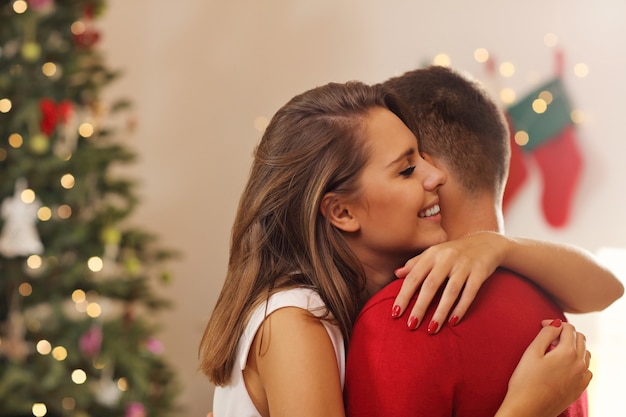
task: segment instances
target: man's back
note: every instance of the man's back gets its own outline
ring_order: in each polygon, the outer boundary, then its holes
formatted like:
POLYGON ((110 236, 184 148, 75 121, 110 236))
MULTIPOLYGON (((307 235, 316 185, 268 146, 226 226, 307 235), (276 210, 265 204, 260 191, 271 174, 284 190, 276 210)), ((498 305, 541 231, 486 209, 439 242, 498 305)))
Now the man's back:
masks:
MULTIPOLYGON (((390 314, 394 300, 402 281, 397 279, 375 295, 366 305, 357 319, 351 339, 347 358, 345 394, 348 417, 372 416, 485 417, 493 417, 505 396, 510 378, 524 351, 538 333, 541 320, 548 318, 565 319, 561 310, 531 283, 508 272, 498 270, 482 287, 471 309, 457 327, 444 326, 437 335, 430 335, 425 331, 435 308, 429 309, 422 325, 415 331, 409 331, 404 319, 391 319, 390 314)), ((587 416, 586 397, 582 396, 562 416, 587 416)))

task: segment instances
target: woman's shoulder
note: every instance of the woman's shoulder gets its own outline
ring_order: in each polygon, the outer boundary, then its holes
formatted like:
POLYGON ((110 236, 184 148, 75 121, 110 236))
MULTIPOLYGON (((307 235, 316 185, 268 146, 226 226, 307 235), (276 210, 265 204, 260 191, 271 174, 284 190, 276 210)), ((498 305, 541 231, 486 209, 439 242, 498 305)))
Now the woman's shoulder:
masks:
POLYGON ((263 303, 258 307, 268 314, 284 307, 297 307, 309 311, 317 316, 321 316, 325 311, 325 305, 317 291, 311 288, 305 287, 294 287, 278 291, 271 295, 267 303, 263 303))
POLYGON ((291 287, 293 288, 282 289, 271 295, 269 299, 256 307, 253 311, 244 330, 239 343, 238 353, 241 369, 245 368, 245 361, 247 358, 248 352, 256 334, 264 321, 271 315, 281 309, 281 317, 289 316, 295 319, 313 315, 320 318, 326 310, 325 306, 319 295, 315 290, 305 287, 291 287))

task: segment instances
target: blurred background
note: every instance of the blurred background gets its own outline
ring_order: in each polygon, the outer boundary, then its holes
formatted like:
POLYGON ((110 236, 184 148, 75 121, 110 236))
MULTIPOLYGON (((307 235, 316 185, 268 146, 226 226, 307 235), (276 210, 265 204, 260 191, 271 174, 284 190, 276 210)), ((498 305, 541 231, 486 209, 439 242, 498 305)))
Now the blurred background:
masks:
MULTIPOLYGON (((181 398, 189 416, 203 416, 212 408, 212 386, 197 370, 197 346, 222 284, 226 269, 230 229, 240 193, 247 177, 253 149, 272 114, 293 95, 330 81, 359 80, 374 83, 433 62, 449 65, 486 82, 505 107, 514 104, 554 77, 559 65, 556 51, 562 51, 562 80, 575 114, 578 157, 581 163, 576 182, 554 183, 531 157, 526 160, 526 175, 506 209, 506 230, 509 234, 569 243, 588 249, 626 277, 626 194, 624 189, 626 142, 622 126, 626 86, 626 4, 620 0, 531 0, 517 3, 492 0, 426 2, 414 0, 317 0, 219 1, 111 0, 101 22, 102 44, 110 66, 124 70, 124 76, 105 92, 111 98, 123 96, 134 102, 137 127, 130 144, 141 156, 131 173, 141 181, 142 202, 134 221, 158 233, 167 245, 182 251, 183 257, 172 265, 174 279, 164 293, 175 302, 175 308, 163 315, 165 355, 177 371, 185 389, 181 398), (568 186, 572 197, 553 208, 566 219, 557 225, 550 223, 542 206, 543 192, 560 194, 568 186)), ((590 388, 591 416, 612 415, 622 394, 618 382, 626 371, 626 310, 622 299, 604 312, 570 317, 588 336, 595 376, 590 388)))

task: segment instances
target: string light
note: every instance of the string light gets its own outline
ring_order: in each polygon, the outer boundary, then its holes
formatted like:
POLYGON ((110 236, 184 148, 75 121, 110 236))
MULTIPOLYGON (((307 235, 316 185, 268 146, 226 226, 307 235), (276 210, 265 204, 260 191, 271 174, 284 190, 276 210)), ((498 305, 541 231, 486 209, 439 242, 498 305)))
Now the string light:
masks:
POLYGON ((32 407, 32 414, 36 417, 42 417, 46 415, 47 413, 47 408, 45 404, 43 403, 34 403, 32 407))
POLYGON ((489 59, 489 52, 484 48, 477 48, 474 52, 474 58, 477 62, 482 63, 486 63, 489 59))
POLYGON ((42 73, 47 76, 49 77, 53 77, 57 72, 57 65, 51 62, 47 62, 43 64, 42 69, 42 73))
POLYGON ((10 135, 8 139, 9 145, 13 147, 14 148, 20 148, 23 144, 23 138, 20 134, 16 133, 14 133, 10 135))
POLYGON ((46 206, 43 206, 39 208, 37 212, 37 216, 40 221, 46 221, 50 220, 52 216, 52 212, 50 208, 46 206))
POLYGON ((94 132, 94 128, 92 124, 87 122, 85 122, 80 125, 78 130, 80 135, 85 138, 88 138, 92 136, 94 132))
POLYGON ((503 103, 507 104, 511 104, 515 101, 516 97, 516 95, 515 91, 511 88, 505 87, 507 88, 503 88, 500 92, 500 98, 503 103))
POLYGON ((532 106, 533 110, 537 113, 539 114, 543 114, 547 109, 547 102, 540 98, 533 100, 532 106))
POLYGON ((117 380, 117 384, 118 388, 122 391, 127 391, 128 389, 128 383, 126 379, 127 378, 122 377, 117 380))
POLYGON ((87 305, 86 312, 88 316, 92 318, 96 318, 101 316, 102 312, 101 306, 97 303, 96 302, 92 302, 87 305))
POLYGON ((570 119, 571 119, 573 123, 578 125, 582 124, 586 121, 586 117, 585 113, 581 110, 577 109, 573 109, 570 114, 570 119))
POLYGON ((81 289, 77 289, 73 291, 72 296, 72 300, 73 300, 75 304, 75 308, 78 312, 83 313, 87 310, 88 303, 86 293, 81 289))
POLYGON ((89 269, 94 272, 98 272, 102 270, 103 266, 103 262, 101 258, 96 256, 89 258, 88 263, 87 261, 88 267, 89 269))
POLYGON ((553 96, 551 92, 546 90, 544 90, 538 95, 539 99, 543 100, 547 105, 551 104, 553 100, 553 96))
POLYGON ((72 211, 71 207, 68 205, 62 205, 58 207, 57 212, 58 216, 62 219, 67 219, 71 217, 72 211))
POLYGON ((451 65, 451 60, 449 56, 446 54, 443 53, 436 55, 433 60, 433 64, 439 66, 447 67, 451 65))
POLYGON ((24 282, 19 285, 18 290, 19 294, 24 297, 30 296, 32 293, 32 286, 28 283, 24 282))
POLYGON ((583 63, 579 63, 574 66, 574 74, 579 78, 585 78, 589 73, 589 67, 585 64, 583 63))
POLYGON ((76 303, 81 303, 85 301, 86 300, 86 296, 85 292, 81 289, 76 289, 78 290, 73 291, 72 296, 72 300, 76 303))
POLYGON ((41 257, 38 255, 32 255, 28 257, 26 262, 28 267, 32 269, 37 269, 41 267, 43 262, 41 257))
POLYGON ((86 28, 84 23, 81 21, 77 21, 72 24, 70 29, 73 35, 82 35, 85 31, 86 28))
POLYGON ((61 404, 64 410, 72 410, 75 408, 76 402, 74 398, 68 397, 64 397, 62 400, 61 404))
POLYGON ((81 384, 85 383, 87 379, 87 375, 85 371, 81 369, 77 369, 72 372, 71 377, 72 381, 76 384, 81 384))
POLYGON ((75 180, 74 176, 68 173, 68 174, 63 175, 60 181, 61 184, 63 188, 68 189, 69 189, 73 188, 75 184, 75 180))
POLYGON ((34 202, 36 197, 34 191, 31 189, 26 189, 21 192, 20 197, 22 201, 26 204, 30 204, 34 202))
POLYGON ((67 349, 62 346, 57 346, 51 352, 53 357, 58 361, 62 361, 66 359, 67 357, 67 349))
POLYGON ((0 113, 7 113, 11 110, 12 106, 12 101, 7 98, 2 98, 4 99, 0 99, 0 113))
POLYGON ((512 63, 507 61, 500 64, 499 69, 501 75, 508 78, 513 76, 515 72, 515 67, 512 63))
POLYGON ((28 8, 27 2, 23 0, 16 0, 13 4, 13 9, 15 13, 19 14, 23 14, 28 8))
POLYGON ((43 355, 47 355, 51 353, 52 349, 50 342, 44 339, 41 339, 36 345, 36 349, 39 354, 43 355))
POLYGON ((556 34, 549 32, 551 33, 547 33, 544 37, 544 44, 548 47, 555 47, 558 43, 558 37, 556 34))
POLYGON ((529 140, 529 136, 527 132, 523 131, 517 131, 514 136, 515 143, 519 145, 520 146, 524 146, 528 144, 529 140))
POLYGON ((255 118, 254 123, 254 128, 259 132, 264 132, 269 123, 269 121, 266 117, 260 116, 259 116, 255 118))

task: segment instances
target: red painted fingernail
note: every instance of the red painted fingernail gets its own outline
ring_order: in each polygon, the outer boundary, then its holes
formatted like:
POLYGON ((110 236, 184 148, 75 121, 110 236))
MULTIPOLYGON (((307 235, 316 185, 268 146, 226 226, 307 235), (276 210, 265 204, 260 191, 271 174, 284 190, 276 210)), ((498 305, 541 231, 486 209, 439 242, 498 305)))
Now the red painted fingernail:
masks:
POLYGON ((394 305, 393 309, 391 314, 392 318, 397 318, 401 315, 400 314, 401 309, 399 305, 394 305))
POLYGON ((412 316, 410 318, 409 316, 408 325, 409 329, 413 330, 417 328, 419 321, 416 317, 412 316))
POLYGON ((429 334, 434 334, 437 330, 439 326, 439 324, 438 322, 433 320, 430 323, 427 330, 429 334))
POLYGON ((557 327, 557 328, 561 326, 562 322, 560 319, 554 319, 550 324, 550 326, 557 327))
POLYGON ((455 315, 454 315, 450 318, 449 323, 449 325, 452 326, 456 325, 458 323, 459 319, 459 317, 455 315))

